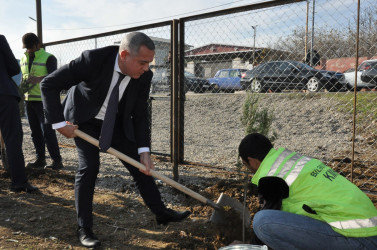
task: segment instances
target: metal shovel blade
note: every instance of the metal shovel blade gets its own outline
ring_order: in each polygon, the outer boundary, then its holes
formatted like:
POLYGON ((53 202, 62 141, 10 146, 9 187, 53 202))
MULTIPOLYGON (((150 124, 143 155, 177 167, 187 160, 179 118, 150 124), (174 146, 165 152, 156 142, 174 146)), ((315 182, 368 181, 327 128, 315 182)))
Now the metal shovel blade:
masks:
MULTIPOLYGON (((240 219, 242 220, 243 219, 245 227, 249 227, 251 223, 251 218, 249 210, 245 207, 245 209, 242 203, 234 199, 223 193, 222 192, 216 203, 218 205, 221 207, 228 207, 233 208, 236 212, 240 214, 240 219)), ((216 224, 225 224, 227 216, 226 215, 226 210, 223 211, 215 209, 214 210, 210 218, 210 221, 216 224)))

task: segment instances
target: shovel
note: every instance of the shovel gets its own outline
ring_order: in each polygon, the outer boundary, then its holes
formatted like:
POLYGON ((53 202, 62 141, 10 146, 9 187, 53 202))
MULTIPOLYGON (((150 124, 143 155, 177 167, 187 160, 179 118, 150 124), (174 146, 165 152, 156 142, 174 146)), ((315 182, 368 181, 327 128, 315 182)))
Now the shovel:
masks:
MULTIPOLYGON (((224 221, 223 216, 226 212, 224 208, 226 206, 234 209, 241 214, 241 219, 244 217, 244 221, 246 221, 246 224, 250 225, 250 216, 249 211, 245 212, 241 203, 222 193, 216 203, 195 192, 190 189, 167 177, 151 169, 150 172, 151 176, 161 180, 184 193, 201 202, 214 208, 214 212, 209 220, 217 224, 221 224, 225 222, 224 221)), ((118 151, 111 147, 107 151, 107 152, 126 162, 140 170, 146 170, 145 166, 139 162, 118 151)), ((99 141, 83 132, 78 129, 74 130, 74 132, 77 136, 86 141, 98 147, 99 145, 99 141)))

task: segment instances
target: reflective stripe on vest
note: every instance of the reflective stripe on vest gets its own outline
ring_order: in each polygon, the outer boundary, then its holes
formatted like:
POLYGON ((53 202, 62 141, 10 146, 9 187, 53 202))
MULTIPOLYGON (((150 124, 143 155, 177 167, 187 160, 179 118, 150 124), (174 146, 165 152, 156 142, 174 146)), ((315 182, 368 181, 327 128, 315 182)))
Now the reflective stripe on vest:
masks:
POLYGON ((292 151, 288 150, 284 150, 277 158, 271 167, 269 173, 266 175, 271 176, 273 176, 283 162, 287 157, 293 153, 295 154, 289 158, 284 165, 281 170, 276 176, 286 180, 288 186, 290 186, 296 179, 303 168, 307 162, 308 162, 313 159, 312 158, 295 153, 292 151), (286 174, 288 174, 289 175, 285 178, 286 174), (291 171, 290 173, 288 172, 291 171))
MULTIPOLYGON (((39 95, 30 95, 26 93, 25 96, 25 98, 28 98, 26 99, 31 98, 41 98, 41 96, 39 95)), ((27 99, 26 101, 28 101, 27 99)))
MULTIPOLYGON (((313 160, 313 158, 301 155, 292 151, 284 149, 272 164, 270 170, 267 175, 270 176, 276 176, 281 178, 285 180, 288 186, 291 186, 292 184, 298 177, 304 167, 309 161, 313 160)), ((377 216, 363 219, 352 219, 348 220, 327 222, 331 227, 341 230, 353 230, 369 228, 373 228, 377 226, 377 216)))
POLYGON ((40 88, 40 83, 34 84, 27 83, 27 79, 31 76, 44 76, 48 74, 47 67, 47 61, 51 54, 45 51, 42 48, 35 52, 35 57, 32 63, 31 67, 29 72, 29 62, 30 58, 28 53, 26 52, 22 58, 20 63, 21 67, 23 81, 25 84, 25 90, 28 90, 24 93, 25 101, 42 101, 41 97, 40 88))
POLYGON ((33 61, 33 65, 44 66, 46 66, 46 63, 36 62, 33 61))
POLYGON ((377 216, 375 217, 374 217, 366 219, 357 219, 353 220, 341 221, 330 222, 329 225, 331 225, 333 227, 340 229, 356 229, 363 228, 376 227, 377 223, 377 216))

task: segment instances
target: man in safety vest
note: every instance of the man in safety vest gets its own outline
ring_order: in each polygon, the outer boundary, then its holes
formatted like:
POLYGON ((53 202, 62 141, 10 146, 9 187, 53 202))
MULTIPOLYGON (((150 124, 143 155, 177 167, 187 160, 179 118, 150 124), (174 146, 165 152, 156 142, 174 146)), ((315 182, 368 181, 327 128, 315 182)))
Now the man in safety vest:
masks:
POLYGON ((252 181, 257 187, 261 210, 255 214, 253 221, 253 229, 258 239, 273 249, 377 249, 377 210, 369 198, 355 185, 317 159, 311 158, 291 151, 284 148, 274 149, 269 139, 258 133, 246 135, 239 145, 239 153, 244 165, 254 173, 252 181))
POLYGON ((40 44, 38 37, 33 33, 27 33, 22 37, 23 44, 23 48, 26 48, 26 51, 20 62, 22 74, 22 80, 21 87, 23 91, 26 104, 26 111, 31 131, 31 135, 36 151, 37 158, 36 161, 27 165, 29 167, 43 167, 55 169, 59 169, 63 168, 62 159, 60 152, 56 135, 51 124, 45 124, 44 119, 43 106, 41 96, 40 83, 43 79, 43 78, 57 69, 57 59, 51 54, 44 51, 40 44), (46 167, 45 150, 45 144, 52 159, 52 164, 47 166, 46 167))

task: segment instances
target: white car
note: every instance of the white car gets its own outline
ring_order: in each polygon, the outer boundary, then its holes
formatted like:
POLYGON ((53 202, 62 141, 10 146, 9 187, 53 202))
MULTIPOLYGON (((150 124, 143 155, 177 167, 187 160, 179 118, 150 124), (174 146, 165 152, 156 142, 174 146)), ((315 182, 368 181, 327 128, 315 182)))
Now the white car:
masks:
MULTIPOLYGON (((376 87, 376 83, 370 82, 365 82, 361 80, 361 75, 371 69, 377 66, 377 59, 375 60, 367 60, 361 63, 358 68, 357 71, 357 88, 358 90, 362 88, 374 88, 376 87)), ((343 73, 345 77, 347 82, 347 86, 350 90, 354 88, 355 80, 355 72, 356 71, 352 70, 351 71, 343 73)))

